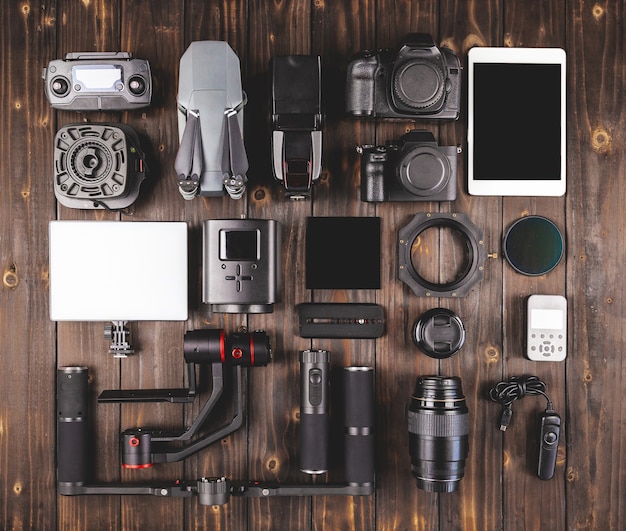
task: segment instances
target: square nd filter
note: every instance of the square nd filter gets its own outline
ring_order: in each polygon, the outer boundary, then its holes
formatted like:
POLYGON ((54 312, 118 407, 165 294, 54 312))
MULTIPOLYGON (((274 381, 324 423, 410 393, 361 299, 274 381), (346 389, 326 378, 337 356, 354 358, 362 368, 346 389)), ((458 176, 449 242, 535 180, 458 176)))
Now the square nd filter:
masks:
POLYGON ((380 289, 380 260, 381 254, 380 217, 308 217, 306 235, 306 288, 311 289, 380 289))

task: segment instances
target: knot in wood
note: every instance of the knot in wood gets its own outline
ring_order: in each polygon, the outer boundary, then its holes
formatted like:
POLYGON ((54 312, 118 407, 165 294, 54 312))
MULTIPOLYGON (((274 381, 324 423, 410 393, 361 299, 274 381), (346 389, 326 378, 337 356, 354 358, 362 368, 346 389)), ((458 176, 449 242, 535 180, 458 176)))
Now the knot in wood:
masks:
POLYGON ((603 127, 599 126, 592 132, 592 146, 595 152, 601 154, 608 152, 610 150, 612 142, 611 140, 611 136, 603 127))
POLYGON ((17 271, 17 267, 13 262, 3 274, 3 282, 4 286, 10 289, 15 289, 19 284, 19 277, 17 271))

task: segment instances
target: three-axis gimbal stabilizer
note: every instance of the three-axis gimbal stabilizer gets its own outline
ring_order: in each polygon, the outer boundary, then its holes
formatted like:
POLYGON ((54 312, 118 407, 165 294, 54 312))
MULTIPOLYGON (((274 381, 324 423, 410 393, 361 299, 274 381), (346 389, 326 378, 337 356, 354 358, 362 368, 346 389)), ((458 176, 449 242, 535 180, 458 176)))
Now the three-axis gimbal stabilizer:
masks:
MULTIPOLYGON (((90 440, 88 416, 88 368, 83 366, 60 367, 57 372, 57 442, 58 492, 62 495, 149 495, 161 497, 197 497, 201 505, 222 505, 232 496, 249 497, 334 495, 368 496, 374 492, 373 371, 370 367, 346 367, 344 371, 344 416, 345 482, 288 485, 255 481, 232 481, 224 477, 204 477, 193 481, 155 482, 143 484, 118 483, 106 484, 92 483, 88 464, 90 460, 90 440)), ((194 364, 211 363, 213 371, 213 387, 210 397, 189 429, 179 432, 165 432, 135 428, 122 433, 122 461, 125 468, 145 468, 155 463, 181 460, 239 428, 242 422, 241 366, 267 365, 272 355, 265 332, 236 334, 226 337, 222 330, 190 331, 185 336, 185 359, 189 367, 189 389, 174 389, 105 391, 98 400, 106 402, 149 401, 190 402, 196 396, 194 364), (189 440, 197 433, 222 393, 223 385, 222 365, 232 365, 235 377, 234 417, 228 424, 181 447, 170 444, 189 440)), ((301 370, 311 368, 301 363, 301 370)))

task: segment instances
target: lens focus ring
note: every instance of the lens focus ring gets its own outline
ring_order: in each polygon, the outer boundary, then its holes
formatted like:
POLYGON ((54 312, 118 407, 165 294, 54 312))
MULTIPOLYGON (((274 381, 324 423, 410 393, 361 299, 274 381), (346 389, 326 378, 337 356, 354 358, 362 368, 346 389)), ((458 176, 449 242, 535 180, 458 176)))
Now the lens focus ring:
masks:
POLYGON ((469 434, 469 416, 467 412, 452 415, 428 413, 423 411, 409 411, 408 418, 408 429, 410 433, 432 437, 457 437, 469 434))

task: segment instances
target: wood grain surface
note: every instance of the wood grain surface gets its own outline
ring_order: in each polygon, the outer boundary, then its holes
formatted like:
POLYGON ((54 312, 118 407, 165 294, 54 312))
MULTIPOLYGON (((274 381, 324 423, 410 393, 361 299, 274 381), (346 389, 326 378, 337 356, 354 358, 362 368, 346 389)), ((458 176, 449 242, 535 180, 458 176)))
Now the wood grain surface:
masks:
MULTIPOLYGON (((625 302, 626 225, 625 104, 626 68, 624 24, 626 1, 542 0, 432 0, 394 1, 320 0, 291 2, 255 0, 17 0, 0 5, 1 42, 0 111, 0 422, 0 530, 303 530, 451 530, 618 530, 626 528, 626 363, 625 302), (359 144, 381 145, 416 127, 430 129, 440 145, 467 147, 465 106, 458 121, 357 120, 346 117, 344 108, 345 72, 351 56, 359 50, 396 46, 407 32, 431 33, 436 43, 452 49, 466 66, 468 49, 475 46, 562 47, 567 51, 567 194, 563 197, 476 197, 465 193, 466 151, 459 156, 457 200, 453 202, 366 203, 360 200, 359 144), (94 475, 99 483, 142 483, 216 476, 291 484, 314 481, 299 471, 299 350, 321 348, 331 351, 334 378, 347 365, 375 366, 376 492, 372 496, 233 498, 224 506, 201 506, 195 498, 185 500, 150 496, 58 496, 56 489, 55 375, 61 365, 89 366, 94 475), (187 221, 189 228, 189 321, 130 323, 138 353, 120 361, 108 354, 102 323, 49 321, 48 222, 52 220, 187 221), (266 330, 271 339, 274 360, 266 367, 244 369, 245 421, 242 428, 182 462, 156 465, 149 470, 121 471, 118 433, 134 425, 174 429, 191 424, 211 390, 204 388, 193 404, 95 404, 103 389, 182 387, 187 383, 183 355, 183 333, 196 328, 224 328, 228 334, 242 328, 266 330), (176 110, 179 59, 190 43, 199 40, 226 40, 239 56, 247 101, 243 131, 250 165, 248 190, 245 199, 201 198, 186 202, 179 194, 173 165, 179 143, 176 110), (76 122, 122 122, 138 131, 151 169, 131 215, 63 207, 55 201, 53 185, 53 138, 59 127, 76 122), (203 220, 242 217, 278 220, 282 231, 282 290, 273 314, 213 314, 201 301, 201 237, 203 220), (322 175, 308 201, 288 201, 270 172, 269 63, 272 56, 317 53, 322 59, 325 118, 322 175), (398 231, 418 212, 465 213, 482 232, 485 250, 499 257, 486 259, 483 279, 465 298, 416 297, 397 277, 398 231), (410 467, 406 413, 417 374, 460 375, 470 412, 470 452, 460 490, 451 494, 433 494, 417 489, 410 467), (155 84, 152 106, 128 113, 53 111, 45 97, 41 72, 48 62, 73 51, 121 51, 149 60, 155 84), (311 216, 378 216, 381 220, 381 290, 307 290, 305 283, 306 219, 311 216), (537 417, 544 407, 542 398, 516 402, 512 424, 505 434, 498 430, 499 407, 488 399, 488 389, 502 379, 532 373, 544 380, 563 424, 555 477, 543 483, 536 476, 537 417), (386 334, 377 340, 305 339, 298 336, 296 305, 305 302, 357 302, 381 304, 386 313, 386 334), (512 222, 530 213, 550 217, 565 234, 566 254, 555 270, 538 278, 519 275, 501 257, 501 238, 512 222), (568 356, 565 362, 537 363, 523 358, 525 298, 534 293, 565 295, 569 303, 568 356), (418 315, 435 306, 449 307, 462 318, 468 336, 459 354, 439 362, 422 354, 411 340, 411 328, 418 315)), ((451 278, 459 264, 448 234, 435 231, 422 242, 424 274, 436 279, 451 278)), ((333 467, 323 480, 342 481, 342 468, 333 454, 333 467)), ((124 260, 112 251, 111 274, 123 274, 124 260)), ((210 418, 211 427, 230 417, 227 406, 210 418)))

